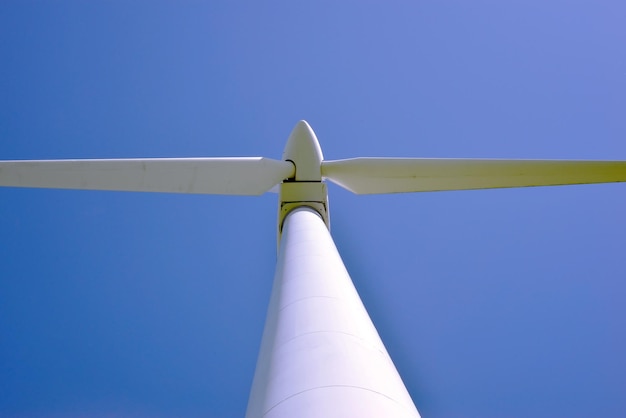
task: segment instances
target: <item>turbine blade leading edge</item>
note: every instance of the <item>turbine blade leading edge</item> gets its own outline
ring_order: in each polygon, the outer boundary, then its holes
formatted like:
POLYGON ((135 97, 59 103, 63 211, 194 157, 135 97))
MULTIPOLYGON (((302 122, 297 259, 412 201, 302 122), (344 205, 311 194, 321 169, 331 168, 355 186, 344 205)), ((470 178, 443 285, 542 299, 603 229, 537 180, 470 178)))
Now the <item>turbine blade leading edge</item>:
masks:
POLYGON ((321 168, 323 177, 357 194, 378 194, 412 192, 543 186, 616 182, 626 182, 626 161, 541 160, 466 159, 379 158, 355 158, 343 160, 324 161, 321 168))
POLYGON ((0 186, 102 190, 236 195, 261 195, 283 180, 294 176, 295 168, 293 163, 261 157, 238 157, 234 158, 176 158, 130 159, 57 160, 0 161, 0 186))

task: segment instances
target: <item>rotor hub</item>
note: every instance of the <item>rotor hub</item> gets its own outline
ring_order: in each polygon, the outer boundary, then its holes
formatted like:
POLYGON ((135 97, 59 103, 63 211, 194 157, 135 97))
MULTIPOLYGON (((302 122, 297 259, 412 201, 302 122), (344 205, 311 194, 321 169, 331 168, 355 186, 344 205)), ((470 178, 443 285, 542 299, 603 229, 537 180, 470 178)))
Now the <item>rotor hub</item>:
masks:
POLYGON ((302 120, 296 124, 289 137, 283 153, 283 160, 292 162, 296 168, 294 177, 283 181, 280 185, 280 190, 278 220, 278 234, 280 238, 284 220, 288 213, 297 208, 304 206, 309 207, 316 211, 324 221, 327 227, 330 228, 327 188, 326 183, 322 181, 321 168, 323 157, 320 145, 314 132, 306 121, 302 120))

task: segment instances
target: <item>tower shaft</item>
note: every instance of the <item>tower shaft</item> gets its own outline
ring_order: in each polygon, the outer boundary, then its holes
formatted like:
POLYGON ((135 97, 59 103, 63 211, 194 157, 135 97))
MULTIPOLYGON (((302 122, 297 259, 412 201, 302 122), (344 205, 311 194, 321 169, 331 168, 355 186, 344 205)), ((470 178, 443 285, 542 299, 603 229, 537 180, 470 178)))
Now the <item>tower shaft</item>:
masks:
POLYGON ((275 277, 264 333, 246 416, 250 418, 335 417, 420 417, 399 375, 365 309, 344 266, 324 221, 316 211, 303 207, 291 211, 284 221, 275 277))

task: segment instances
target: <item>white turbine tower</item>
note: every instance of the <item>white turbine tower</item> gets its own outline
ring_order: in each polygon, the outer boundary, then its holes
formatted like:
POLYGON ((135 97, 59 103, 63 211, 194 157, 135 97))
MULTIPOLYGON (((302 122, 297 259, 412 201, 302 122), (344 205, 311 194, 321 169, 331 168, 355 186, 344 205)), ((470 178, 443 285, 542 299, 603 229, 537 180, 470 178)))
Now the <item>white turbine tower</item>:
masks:
POLYGON ((391 193, 622 182, 626 181, 626 161, 493 160, 488 159, 358 158, 325 162, 315 134, 306 122, 300 121, 289 136, 282 161, 265 158, 206 158, 0 161, 0 186, 243 195, 260 195, 279 185, 280 191, 278 214, 278 261, 267 318, 246 416, 271 418, 312 417, 419 417, 418 412, 361 302, 330 235, 326 178, 357 194, 391 193))

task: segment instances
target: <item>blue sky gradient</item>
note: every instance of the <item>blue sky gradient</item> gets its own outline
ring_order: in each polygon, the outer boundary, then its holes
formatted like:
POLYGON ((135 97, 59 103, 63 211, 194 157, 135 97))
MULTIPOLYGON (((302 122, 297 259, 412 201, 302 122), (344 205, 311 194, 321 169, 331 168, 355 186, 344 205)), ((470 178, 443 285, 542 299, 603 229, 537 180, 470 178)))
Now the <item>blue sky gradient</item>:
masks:
MULTIPOLYGON (((325 2, 145 2, 9 1, 0 2, 0 159, 250 156, 280 157, 288 134, 299 119, 309 120, 328 159, 368 156, 600 159, 626 160, 626 4, 616 1, 561 1, 325 2)), ((276 260, 276 195, 241 197, 0 188, 0 417, 151 416, 243 417, 254 370, 276 260)), ((622 417, 626 415, 626 216, 626 184, 371 196, 356 196, 330 185, 332 233, 350 273, 417 406, 424 417, 622 417)))

